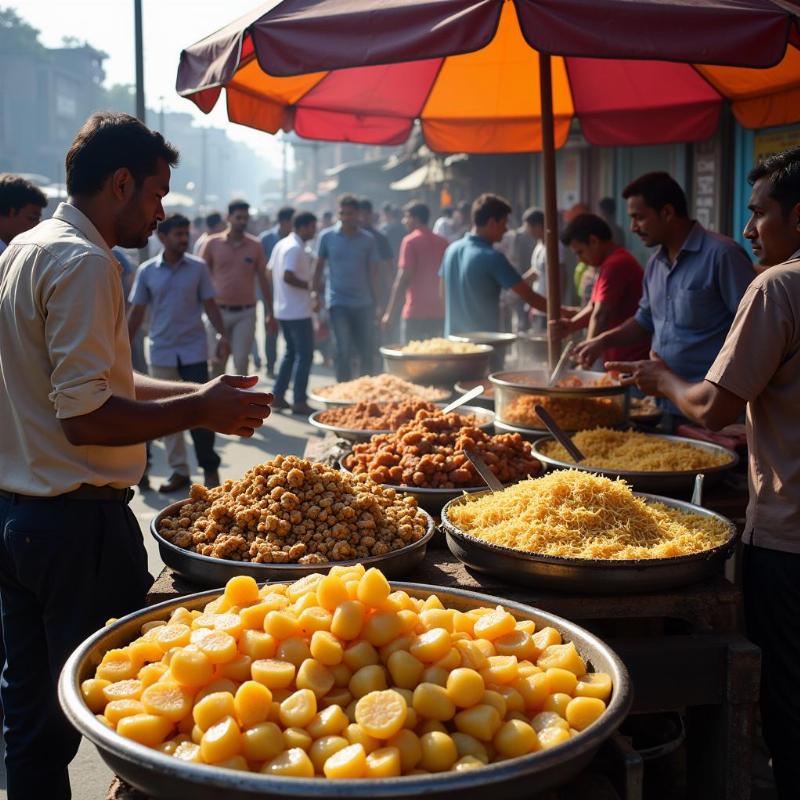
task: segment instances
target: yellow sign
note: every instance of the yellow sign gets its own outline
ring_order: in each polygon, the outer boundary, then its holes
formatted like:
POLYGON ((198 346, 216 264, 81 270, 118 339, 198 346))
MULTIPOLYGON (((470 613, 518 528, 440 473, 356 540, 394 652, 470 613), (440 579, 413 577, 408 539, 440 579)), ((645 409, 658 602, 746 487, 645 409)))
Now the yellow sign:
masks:
POLYGON ((761 133, 754 135, 754 164, 758 164, 770 156, 792 148, 800 146, 800 126, 761 133))

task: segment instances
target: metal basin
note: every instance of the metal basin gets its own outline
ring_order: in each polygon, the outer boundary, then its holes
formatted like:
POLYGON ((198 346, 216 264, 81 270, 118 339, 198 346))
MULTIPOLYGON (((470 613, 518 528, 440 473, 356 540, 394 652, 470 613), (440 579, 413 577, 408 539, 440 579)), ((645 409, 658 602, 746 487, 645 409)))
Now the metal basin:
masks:
MULTIPOLYGON (((317 411, 309 416, 309 423, 316 428, 326 433, 333 433, 338 437, 353 442, 366 442, 374 435, 394 433, 394 430, 379 430, 353 429, 337 426, 321 421, 320 417, 325 411, 317 411)), ((479 421, 478 427, 482 430, 489 432, 493 429, 494 413, 484 408, 467 405, 459 407, 455 412, 463 416, 475 416, 479 421)), ((438 407, 443 408, 445 404, 439 403, 438 407)))
POLYGON ((697 474, 701 473, 705 474, 705 486, 713 485, 723 479, 726 473, 738 464, 739 458, 736 453, 721 446, 684 437, 655 434, 648 435, 662 440, 688 444, 715 455, 725 455, 730 458, 730 462, 716 466, 691 470, 654 472, 650 471, 628 471, 596 467, 583 463, 565 462, 543 454, 541 445, 555 441, 552 436, 545 436, 536 440, 532 447, 532 453, 550 469, 574 469, 599 475, 613 479, 618 477, 623 479, 639 492, 691 491, 697 474))
POLYGON ((138 635, 144 622, 166 619, 176 607, 200 608, 220 594, 219 590, 177 598, 134 613, 97 632, 77 648, 66 663, 59 679, 59 699, 69 721, 97 747, 104 760, 115 773, 154 800, 260 800, 348 798, 387 798, 415 800, 422 796, 471 800, 522 798, 567 782, 586 766, 602 743, 615 732, 631 709, 632 690, 626 669, 614 651, 594 635, 567 620, 529 606, 471 592, 410 583, 392 583, 394 589, 406 591, 412 598, 437 594, 446 606, 465 611, 475 607, 503 605, 520 620, 533 619, 538 629, 549 625, 560 631, 564 639, 572 642, 593 670, 610 674, 614 691, 605 714, 584 732, 560 746, 468 772, 356 781, 273 777, 183 762, 122 737, 98 721, 85 704, 80 692, 80 682, 92 676, 105 651, 125 645, 138 635))
POLYGON ((487 345, 475 345, 480 348, 477 352, 463 353, 425 354, 402 352, 400 343, 380 348, 385 371, 391 374, 413 383, 450 387, 457 381, 485 378, 490 369, 490 359, 494 349, 487 345))
MULTIPOLYGON (((308 391, 308 399, 318 404, 322 405, 326 408, 332 408, 355 405, 360 401, 356 400, 344 400, 332 399, 312 391, 308 391)), ((451 394, 449 389, 441 388, 441 392, 436 401, 447 401, 451 394)), ((329 387, 321 387, 324 389, 329 387)))
MULTIPOLYGON (((657 502, 678 509, 721 520, 729 527, 730 535, 727 541, 714 549, 690 555, 661 559, 611 560, 565 558, 536 554, 495 545, 463 532, 448 518, 448 511, 455 503, 464 502, 464 498, 451 501, 442 509, 441 526, 451 553, 471 569, 496 575, 519 584, 552 590, 591 594, 618 594, 652 592, 679 587, 707 579, 719 571, 723 563, 733 552, 737 535, 735 525, 727 518, 696 505, 656 495, 638 494, 646 502, 657 502)), ((478 497, 489 493, 481 492, 473 496, 478 497)))
POLYGON ((518 336, 514 333, 505 332, 475 331, 448 335, 447 337, 450 341, 477 344, 485 344, 491 346, 494 351, 490 360, 490 367, 492 371, 502 370, 506 361, 509 349, 517 340, 518 336))
POLYGON ((427 530, 421 539, 404 547, 379 556, 343 561, 333 561, 323 564, 276 564, 236 561, 207 556, 182 548, 166 540, 157 530, 164 517, 173 515, 191 500, 185 499, 164 508, 151 522, 149 531, 158 544, 161 558, 172 570, 194 584, 204 587, 221 587, 232 577, 239 575, 249 575, 258 581, 294 581, 306 575, 318 572, 328 572, 332 566, 361 563, 367 566, 379 567, 389 578, 405 576, 423 561, 429 542, 437 529, 430 515, 424 508, 420 509, 427 519, 427 530))

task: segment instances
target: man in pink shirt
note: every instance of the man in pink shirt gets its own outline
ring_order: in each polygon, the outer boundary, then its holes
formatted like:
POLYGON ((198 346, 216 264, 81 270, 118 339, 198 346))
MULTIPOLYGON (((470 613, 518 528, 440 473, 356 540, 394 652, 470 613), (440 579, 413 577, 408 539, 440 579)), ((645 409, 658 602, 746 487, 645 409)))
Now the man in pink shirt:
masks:
POLYGON ((405 299, 401 315, 404 342, 442 336, 444 316, 444 301, 441 293, 439 272, 448 241, 432 232, 428 226, 430 211, 424 203, 413 202, 405 205, 403 221, 410 233, 402 240, 399 253, 398 272, 392 288, 387 310, 382 319, 382 327, 386 330, 390 329, 395 311, 401 297, 405 299))
MULTIPOLYGON (((267 275, 266 259, 260 241, 245 231, 249 220, 249 204, 243 200, 234 200, 228 206, 228 226, 225 231, 208 237, 198 254, 208 265, 215 291, 217 305, 220 310, 227 340, 233 357, 235 370, 240 375, 248 375, 248 363, 255 336, 256 308, 256 281, 258 281, 264 300, 264 314, 268 332, 277 332, 277 324, 273 316, 271 285, 267 275)), ((224 374, 225 361, 212 361, 212 371, 215 376, 224 374)), ((209 352, 217 351, 215 346, 209 352)))

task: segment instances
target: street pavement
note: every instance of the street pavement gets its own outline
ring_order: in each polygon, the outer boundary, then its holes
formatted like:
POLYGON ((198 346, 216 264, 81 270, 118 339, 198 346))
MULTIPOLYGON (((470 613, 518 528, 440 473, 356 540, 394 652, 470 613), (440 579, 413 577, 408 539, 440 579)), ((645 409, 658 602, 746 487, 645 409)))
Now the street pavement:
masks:
MULTIPOLYGON (((239 478, 254 465, 268 460, 277 454, 303 455, 308 435, 314 435, 315 429, 307 423, 307 418, 294 416, 285 411, 274 412, 251 439, 217 435, 217 450, 221 457, 220 476, 222 480, 239 478)), ((149 526, 156 514, 168 504, 188 495, 185 491, 171 495, 159 494, 157 488, 170 474, 163 445, 159 440, 152 444, 151 490, 143 494, 138 492, 130 504, 139 521, 148 555, 149 570, 155 578, 163 567, 155 540, 149 535, 149 526)), ((91 743, 84 739, 77 756, 70 768, 73 800, 104 800, 113 776, 91 743)), ((332 370, 315 362, 309 386, 322 386, 334 382, 332 370)), ((196 482, 202 482, 202 471, 198 471, 191 440, 186 434, 187 450, 194 469, 192 478, 196 482)), ((4 766, 0 760, 0 800, 7 798, 4 766)), ((264 371, 262 367, 262 379, 257 389, 271 391, 273 380, 263 380, 264 371)), ((291 388, 286 399, 292 402, 291 388)), ((4 745, 0 736, 0 749, 4 745)))

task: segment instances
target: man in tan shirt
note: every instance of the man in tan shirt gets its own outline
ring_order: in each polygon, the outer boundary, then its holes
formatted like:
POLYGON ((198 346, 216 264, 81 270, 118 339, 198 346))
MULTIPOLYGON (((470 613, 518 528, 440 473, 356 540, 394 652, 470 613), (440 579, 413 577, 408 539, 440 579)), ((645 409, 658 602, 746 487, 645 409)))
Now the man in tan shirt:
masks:
MULTIPOLYGON (((267 264, 260 240, 245 231, 249 220, 249 204, 243 200, 234 200, 228 205, 228 228, 223 232, 209 236, 199 251, 199 256, 208 264, 216 294, 216 301, 220 310, 236 371, 240 374, 246 374, 255 336, 256 312, 256 280, 259 284, 264 302, 265 323, 268 331, 277 333, 277 324, 273 317, 271 286, 267 276, 267 264)), ((226 359, 212 361, 212 374, 221 375, 225 368, 226 359)), ((210 348, 210 352, 215 353, 217 348, 210 348)))
POLYGON ((142 606, 151 580, 138 522, 126 504, 145 466, 145 442, 187 428, 202 427, 249 437, 269 413, 270 394, 245 392, 258 378, 227 375, 204 385, 159 381, 132 372, 119 265, 110 251, 113 246, 141 248, 164 215, 162 204, 178 154, 163 138, 126 114, 95 113, 80 130, 65 159, 69 202, 60 204, 51 219, 16 237, 0 258, 0 483, 0 597, 6 655, 0 692, 5 712, 6 775, 9 800, 68 800, 70 792, 67 768, 81 740, 59 709, 56 686, 61 667, 75 647, 111 617, 120 617, 142 606))
POLYGON ((744 535, 743 574, 747 635, 762 648, 762 718, 765 738, 771 753, 776 784, 780 799, 797 797, 800 776, 800 688, 798 668, 800 661, 800 194, 800 147, 771 157, 751 171, 749 179, 753 187, 749 203, 751 214, 743 235, 749 239, 762 271, 746 289, 724 346, 701 383, 689 384, 670 371, 661 360, 628 363, 608 362, 606 368, 632 373, 632 380, 646 393, 667 396, 686 416, 715 430, 735 421, 746 407, 750 494, 744 535))

